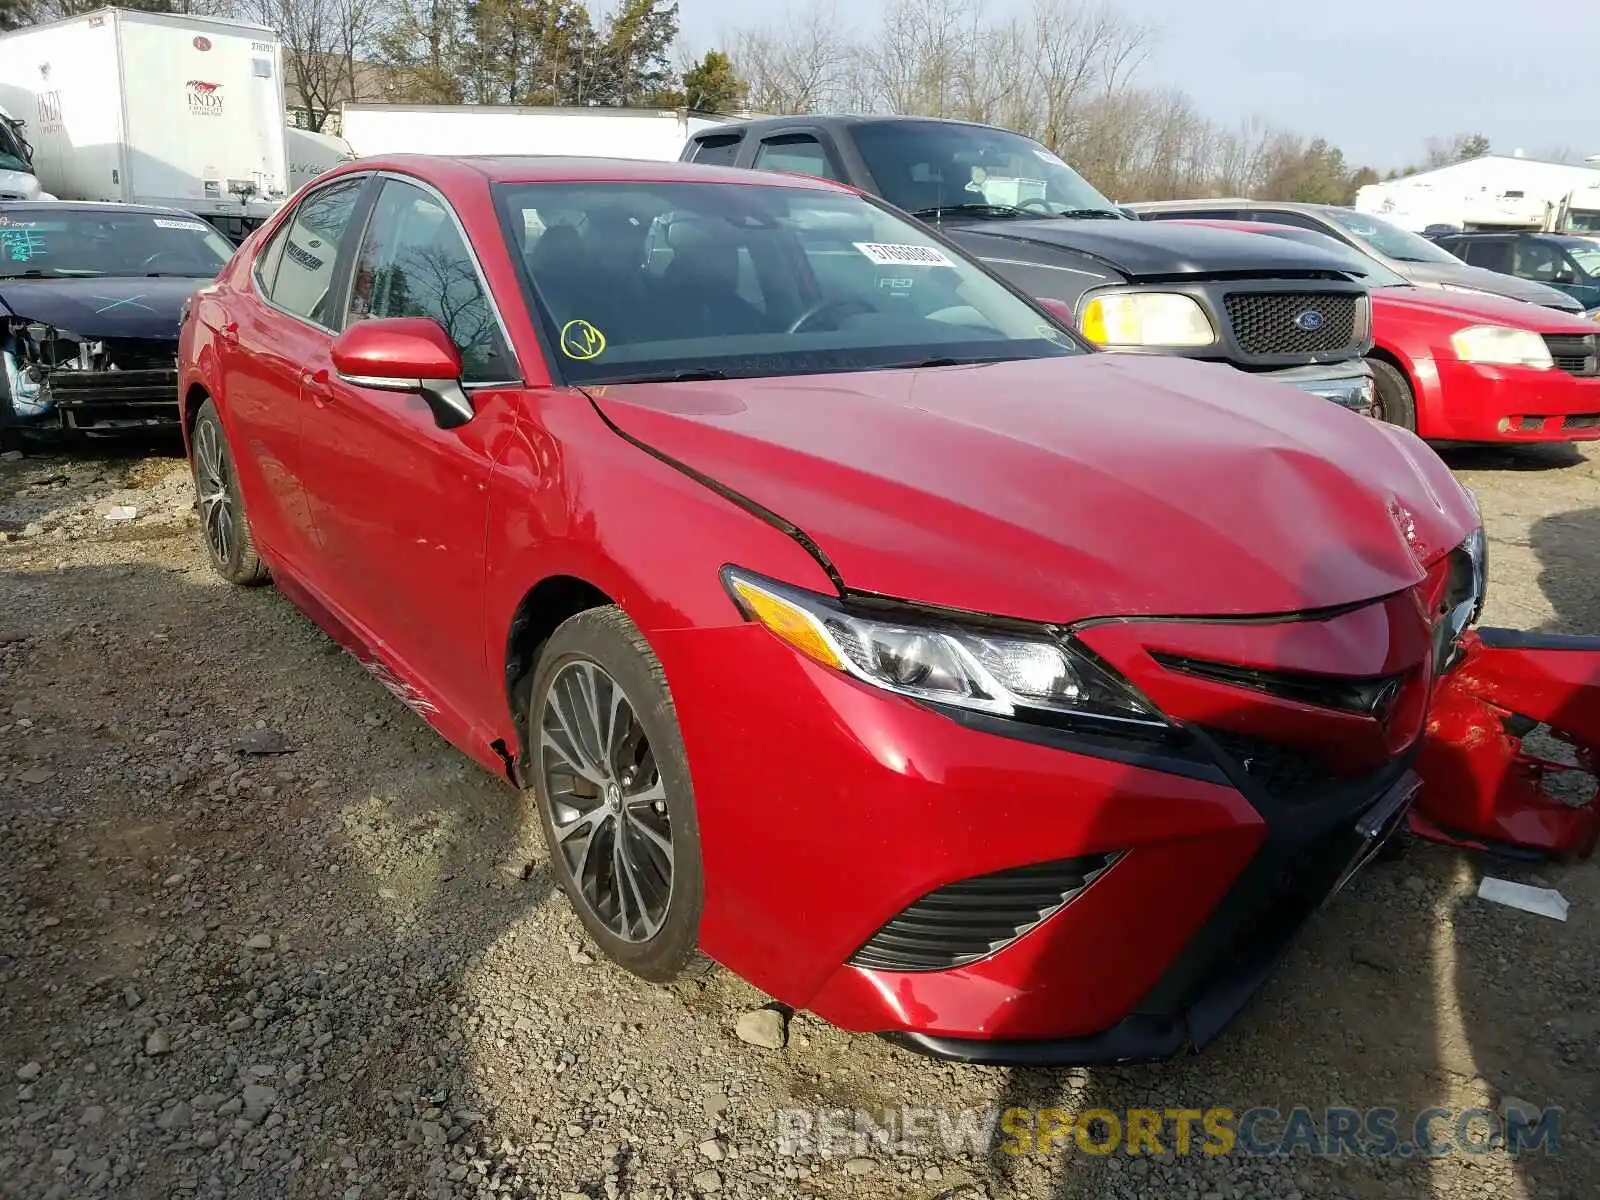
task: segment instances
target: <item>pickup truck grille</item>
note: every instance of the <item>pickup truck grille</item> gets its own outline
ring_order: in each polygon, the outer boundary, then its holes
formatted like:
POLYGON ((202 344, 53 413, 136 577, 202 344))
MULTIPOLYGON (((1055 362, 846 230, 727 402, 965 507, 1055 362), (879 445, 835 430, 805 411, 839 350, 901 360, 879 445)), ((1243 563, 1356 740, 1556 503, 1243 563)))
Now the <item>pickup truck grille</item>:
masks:
POLYGON ((1306 292, 1229 293, 1224 300, 1236 342, 1245 353, 1252 356, 1314 355, 1356 348, 1357 297, 1351 294, 1306 292))
POLYGON ((1576 376, 1593 376, 1600 372, 1600 359, 1596 359, 1596 335, 1566 335, 1544 334, 1543 339, 1556 368, 1576 376))

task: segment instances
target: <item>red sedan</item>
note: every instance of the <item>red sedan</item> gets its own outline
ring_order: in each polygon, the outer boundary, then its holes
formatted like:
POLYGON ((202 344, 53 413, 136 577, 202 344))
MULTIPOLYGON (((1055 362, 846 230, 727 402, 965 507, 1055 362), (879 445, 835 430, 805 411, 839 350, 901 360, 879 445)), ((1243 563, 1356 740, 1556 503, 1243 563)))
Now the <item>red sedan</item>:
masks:
MULTIPOLYGON (((1363 255, 1358 262, 1372 288, 1374 348, 1369 358, 1375 376, 1380 416, 1435 443, 1488 443, 1567 442, 1600 439, 1600 340, 1593 321, 1534 304, 1487 295, 1416 286, 1363 255)), ((1322 249, 1345 249, 1332 239, 1312 230, 1266 222, 1194 220, 1188 222, 1317 243, 1322 249)))
POLYGON ((332 170, 254 235, 189 308, 181 333, 182 407, 214 568, 239 585, 274 580, 427 721, 477 761, 535 793, 556 876, 600 949, 638 976, 666 981, 708 958, 848 1029, 893 1034, 928 1052, 995 1063, 1156 1059, 1204 1044, 1233 1016, 1304 921, 1405 821, 1430 694, 1483 597, 1482 532, 1473 499, 1417 438, 1283 386, 1185 359, 1100 354, 938 234, 867 197, 820 180, 674 164, 394 156, 332 170))

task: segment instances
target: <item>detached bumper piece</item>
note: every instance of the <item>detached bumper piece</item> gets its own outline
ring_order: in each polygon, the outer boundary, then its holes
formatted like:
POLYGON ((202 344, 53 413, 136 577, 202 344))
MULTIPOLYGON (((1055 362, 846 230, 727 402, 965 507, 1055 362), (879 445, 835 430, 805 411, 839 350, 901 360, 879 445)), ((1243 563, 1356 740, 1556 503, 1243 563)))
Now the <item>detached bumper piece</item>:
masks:
POLYGON ((1463 658, 1439 686, 1430 711, 1418 769, 1426 782, 1411 824, 1419 835, 1449 844, 1524 857, 1589 858, 1600 839, 1600 805, 1595 797, 1600 778, 1600 637, 1554 635, 1486 628, 1463 638, 1463 658), (1542 725, 1551 739, 1568 747, 1571 762, 1558 761, 1532 753, 1523 740, 1542 725))

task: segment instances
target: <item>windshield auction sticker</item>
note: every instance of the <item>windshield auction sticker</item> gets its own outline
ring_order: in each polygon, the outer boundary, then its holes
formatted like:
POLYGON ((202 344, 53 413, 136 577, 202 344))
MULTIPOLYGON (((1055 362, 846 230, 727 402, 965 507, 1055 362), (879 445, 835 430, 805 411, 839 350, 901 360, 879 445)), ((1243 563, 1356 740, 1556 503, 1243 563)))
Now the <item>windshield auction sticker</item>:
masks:
POLYGON ((606 339, 601 331, 586 320, 576 319, 567 323, 560 332, 560 347, 564 355, 574 360, 585 361, 598 357, 606 349, 606 339))
POLYGON ((156 227, 165 229, 186 230, 201 232, 205 232, 207 227, 204 223, 192 220, 154 218, 153 222, 156 227))
POLYGON ((857 242, 852 245, 875 264, 882 266, 909 266, 954 267, 954 263, 941 249, 932 246, 857 242))

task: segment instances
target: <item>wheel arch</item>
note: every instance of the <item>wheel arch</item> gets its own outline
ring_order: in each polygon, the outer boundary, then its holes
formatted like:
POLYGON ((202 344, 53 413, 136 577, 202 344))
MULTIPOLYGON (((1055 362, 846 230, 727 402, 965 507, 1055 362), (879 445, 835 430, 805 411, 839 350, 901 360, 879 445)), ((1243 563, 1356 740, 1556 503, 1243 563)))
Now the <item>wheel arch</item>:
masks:
POLYGON ((513 768, 513 782, 527 785, 523 766, 528 761, 527 726, 528 685, 543 645, 562 623, 581 612, 618 603, 610 593, 592 581, 576 574, 552 574, 540 579, 526 590, 515 608, 505 636, 502 654, 503 687, 517 742, 518 752, 513 768))
POLYGON ((208 386, 200 382, 191 382, 185 391, 182 413, 182 431, 186 449, 190 447, 194 426, 200 409, 205 402, 213 398, 208 386))
POLYGON ((1442 406, 1441 382, 1431 353, 1411 354, 1394 340, 1386 340, 1375 343, 1366 355, 1367 359, 1382 361, 1400 373, 1411 392, 1417 435, 1424 438, 1434 435, 1444 422, 1442 406))

